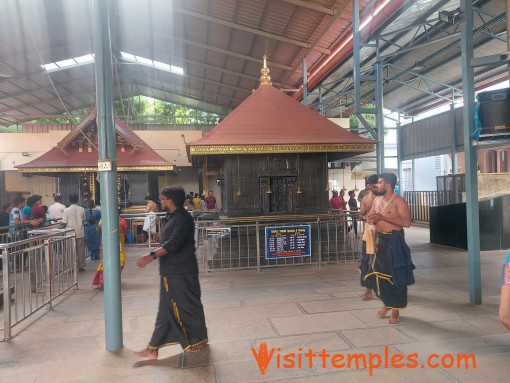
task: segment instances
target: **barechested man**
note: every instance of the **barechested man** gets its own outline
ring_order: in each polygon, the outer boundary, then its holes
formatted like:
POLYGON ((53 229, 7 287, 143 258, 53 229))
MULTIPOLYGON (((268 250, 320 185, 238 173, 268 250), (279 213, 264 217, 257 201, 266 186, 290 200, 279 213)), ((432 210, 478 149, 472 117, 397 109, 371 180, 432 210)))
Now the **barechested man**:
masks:
MULTIPOLYGON (((366 288, 365 292, 359 296, 363 300, 369 300, 373 298, 372 287, 369 280, 366 277, 372 267, 371 265, 374 253, 373 246, 369 246, 369 250, 367 253, 367 238, 370 234, 369 231, 375 229, 371 224, 365 223, 362 241, 362 250, 360 266, 360 274, 361 272, 360 280, 361 286, 366 288)), ((360 204, 360 214, 363 220, 370 211, 377 192, 378 175, 374 174, 367 178, 366 183, 368 192, 365 195, 360 204)))
POLYGON ((377 295, 384 302, 384 307, 378 311, 378 316, 383 319, 390 309, 392 311, 389 321, 390 325, 399 323, 399 310, 407 307, 407 285, 414 283, 414 278, 411 273, 414 266, 410 258, 410 253, 404 239, 403 228, 410 226, 411 222, 409 206, 405 200, 394 192, 397 178, 393 173, 384 173, 379 175, 377 196, 374 200, 370 213, 366 216, 367 222, 375 224, 377 244, 377 249, 373 265, 373 270, 369 277, 377 295), (405 275, 404 285, 402 287, 402 280, 395 280, 394 266, 396 258, 401 263, 405 264, 407 268, 405 275))

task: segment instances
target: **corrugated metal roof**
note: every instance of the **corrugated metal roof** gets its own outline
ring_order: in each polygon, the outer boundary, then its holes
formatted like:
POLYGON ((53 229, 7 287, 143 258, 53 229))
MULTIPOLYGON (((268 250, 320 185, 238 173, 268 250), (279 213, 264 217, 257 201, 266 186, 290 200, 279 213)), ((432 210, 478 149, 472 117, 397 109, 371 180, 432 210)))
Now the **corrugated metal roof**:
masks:
MULTIPOLYGON (((352 56, 349 46, 332 54, 352 33, 352 0, 168 0, 111 0, 112 45, 116 61, 114 69, 114 98, 144 95, 184 105, 225 116, 238 106, 257 86, 264 53, 268 56, 273 84, 284 89, 300 89, 302 82, 302 60, 306 57, 309 72, 313 74, 323 67, 312 79, 311 85, 326 83, 325 104, 332 116, 338 115, 339 107, 347 98, 335 96, 351 88, 352 56), (121 51, 184 68, 185 75, 181 76, 128 62, 120 57, 121 51)), ((0 124, 6 125, 31 119, 44 114, 59 114, 69 110, 95 106, 94 65, 89 64, 49 73, 44 72, 40 65, 93 53, 92 1, 88 0, 3 0, 2 5, 2 22, 0 26, 0 124)), ((363 33, 376 37, 385 37, 394 44, 382 43, 381 51, 386 63, 401 68, 406 73, 397 75, 387 66, 384 106, 413 114, 437 103, 438 98, 425 93, 431 85, 419 80, 419 74, 453 86, 460 87, 460 76, 458 23, 450 26, 440 23, 437 17, 439 10, 456 12, 460 0, 391 0, 363 33), (442 37, 446 39, 394 56, 387 56, 396 50, 442 37), (418 60, 427 64, 418 75, 411 70, 418 60), (415 90, 408 84, 416 80, 415 90)), ((482 31, 475 36, 477 56, 507 51, 506 42, 489 37, 486 32, 505 38, 504 2, 499 0, 473 0, 480 14, 475 19, 477 26, 488 22, 490 30, 482 31)), ((366 46, 360 52, 363 72, 373 72, 374 47, 366 46)), ((359 0, 363 20, 387 1, 383 0, 359 0)), ((490 82, 503 76, 501 68, 488 70, 477 69, 476 81, 490 82)), ((363 87, 362 97, 368 101, 373 100, 373 86, 363 87)), ((435 84, 434 91, 445 91, 445 85, 435 84)), ((317 102, 317 93, 309 96, 309 103, 317 102)))
MULTIPOLYGON (((460 0, 420 0, 408 2, 409 6, 403 10, 389 25, 374 33, 368 41, 373 44, 379 39, 381 56, 384 68, 384 107, 391 110, 398 110, 413 116, 441 104, 448 103, 453 90, 456 99, 461 98, 462 78, 460 40, 460 0), (452 25, 438 19, 440 11, 452 12, 454 19, 452 25)), ((474 35, 474 57, 480 57, 507 52, 505 6, 504 1, 490 0, 473 0, 475 28, 474 35)), ((333 112, 327 116, 335 116, 338 112, 338 106, 352 107, 352 83, 353 59, 350 55, 324 83, 327 91, 322 94, 326 101, 326 110, 333 112), (348 96, 342 98, 335 95, 343 94, 348 96)), ((475 87, 480 88, 487 84, 508 79, 508 71, 505 64, 494 67, 475 67, 475 87)), ((360 51, 361 73, 374 74, 375 47, 364 45, 360 51)), ((364 83, 361 92, 362 100, 369 102, 374 100, 374 83, 364 83)), ((313 95, 309 97, 309 104, 317 103, 318 99, 317 95, 313 95)))

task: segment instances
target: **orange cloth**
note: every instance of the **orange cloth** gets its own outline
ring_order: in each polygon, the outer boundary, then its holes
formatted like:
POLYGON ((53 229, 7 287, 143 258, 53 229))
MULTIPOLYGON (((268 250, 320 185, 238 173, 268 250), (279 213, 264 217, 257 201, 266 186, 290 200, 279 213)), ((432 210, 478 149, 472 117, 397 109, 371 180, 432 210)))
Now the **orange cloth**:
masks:
MULTIPOLYGON (((125 241, 126 235, 128 228, 127 222, 123 218, 119 216, 119 244, 120 266, 121 271, 125 264, 126 257, 125 248, 125 241)), ((100 262, 96 270, 96 273, 94 278, 92 284, 96 286, 103 286, 103 255, 102 246, 101 244, 100 253, 100 262)), ((103 222, 101 220, 98 226, 103 222)))
POLYGON ((362 240, 366 242, 366 254, 375 254, 376 252, 376 233, 375 226, 374 224, 370 224, 366 222, 365 225, 365 229, 363 235, 362 240))

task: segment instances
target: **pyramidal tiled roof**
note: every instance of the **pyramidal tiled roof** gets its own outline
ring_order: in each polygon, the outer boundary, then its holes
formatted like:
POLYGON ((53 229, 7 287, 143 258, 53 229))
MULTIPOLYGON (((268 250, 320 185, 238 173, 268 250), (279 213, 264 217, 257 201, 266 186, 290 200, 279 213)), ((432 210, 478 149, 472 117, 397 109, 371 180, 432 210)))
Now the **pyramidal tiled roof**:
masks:
MULTIPOLYGON (((99 157, 97 149, 97 127, 95 114, 91 113, 74 129, 54 147, 34 160, 17 166, 18 171, 25 173, 49 173, 72 172, 93 172, 97 171, 99 157)), ((121 119, 115 117, 115 128, 117 143, 116 151, 118 168, 119 171, 175 171, 174 165, 165 160, 127 126, 121 119)))
POLYGON ((259 153, 296 152, 302 151, 311 152, 369 152, 374 150, 375 141, 366 139, 348 131, 283 93, 269 84, 262 84, 240 105, 204 137, 189 144, 190 155, 259 153))

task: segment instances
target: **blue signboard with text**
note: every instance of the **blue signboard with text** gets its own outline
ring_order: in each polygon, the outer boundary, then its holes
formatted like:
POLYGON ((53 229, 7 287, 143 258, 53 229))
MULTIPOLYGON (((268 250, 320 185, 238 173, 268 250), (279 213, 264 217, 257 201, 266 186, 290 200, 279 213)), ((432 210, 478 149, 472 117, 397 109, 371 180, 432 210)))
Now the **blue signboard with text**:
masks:
POLYGON ((307 257, 311 256, 311 247, 310 234, 311 230, 310 225, 302 225, 300 226, 290 226, 268 227, 265 228, 266 259, 274 259, 292 257, 307 257))

